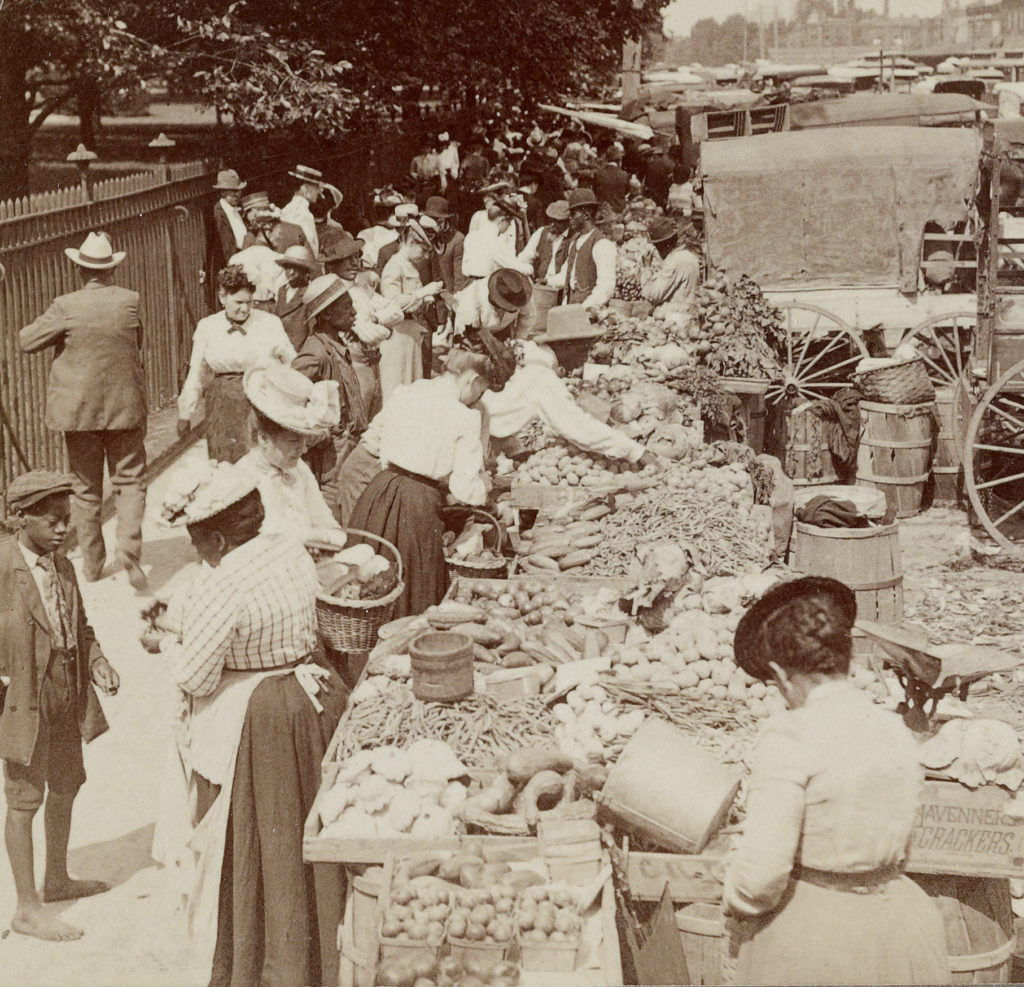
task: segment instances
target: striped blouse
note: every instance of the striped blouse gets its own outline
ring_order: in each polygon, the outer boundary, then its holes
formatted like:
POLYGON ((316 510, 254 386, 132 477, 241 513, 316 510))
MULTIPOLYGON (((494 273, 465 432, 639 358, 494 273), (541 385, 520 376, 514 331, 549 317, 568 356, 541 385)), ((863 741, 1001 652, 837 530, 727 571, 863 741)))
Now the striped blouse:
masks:
POLYGON ((181 643, 169 652, 172 675, 182 689, 198 697, 216 691, 224 668, 238 670, 266 670, 300 661, 312 652, 316 638, 315 602, 318 583, 314 562, 299 540, 280 534, 260 534, 225 556, 219 565, 203 575, 184 600, 181 643))

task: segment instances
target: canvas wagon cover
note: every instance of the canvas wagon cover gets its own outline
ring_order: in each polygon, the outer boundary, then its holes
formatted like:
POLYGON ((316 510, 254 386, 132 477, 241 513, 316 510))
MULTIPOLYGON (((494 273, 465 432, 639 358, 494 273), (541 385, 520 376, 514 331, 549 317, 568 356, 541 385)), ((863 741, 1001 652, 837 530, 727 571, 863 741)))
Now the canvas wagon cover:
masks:
POLYGON ((908 293, 916 292, 924 223, 932 219, 945 226, 964 218, 974 193, 981 143, 975 130, 896 127, 861 127, 770 134, 704 143, 701 147, 706 237, 710 265, 732 274, 747 273, 765 288, 861 286, 892 287, 908 293))

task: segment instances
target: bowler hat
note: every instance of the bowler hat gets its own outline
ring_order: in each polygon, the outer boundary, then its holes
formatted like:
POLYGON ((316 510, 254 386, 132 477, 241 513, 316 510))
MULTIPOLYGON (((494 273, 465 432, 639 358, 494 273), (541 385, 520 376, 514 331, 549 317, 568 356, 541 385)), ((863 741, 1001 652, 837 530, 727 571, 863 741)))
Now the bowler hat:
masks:
POLYGON ((275 261, 279 266, 287 268, 302 268, 313 273, 320 273, 321 265, 317 261, 309 247, 304 244, 298 244, 289 247, 285 250, 284 255, 275 261))
POLYGON ((657 243, 662 242, 677 236, 679 232, 677 225, 669 218, 664 216, 658 216, 651 220, 647 228, 648 235, 652 243, 657 243))
POLYGON ((565 200, 556 200, 549 204, 545 211, 547 216, 554 220, 563 221, 569 219, 570 213, 568 202, 565 200))
POLYGON ((856 618, 856 596, 849 587, 835 579, 820 577, 803 577, 777 584, 770 589, 744 614, 736 628, 734 642, 734 653, 738 664, 748 663, 756 664, 759 656, 759 641, 761 629, 767 619, 785 605, 797 599, 816 596, 830 598, 840 607, 851 628, 856 618))
POLYGON ((546 331, 533 337, 533 342, 546 345, 593 339, 604 335, 604 329, 592 323, 584 306, 579 304, 553 306, 548 312, 546 331))
POLYGON ((247 187, 247 182, 241 181, 238 172, 233 169, 226 169, 218 172, 217 180, 212 187, 218 190, 229 190, 240 191, 247 187))
POLYGON ((598 207, 599 203, 592 189, 586 188, 576 188, 568 191, 566 198, 570 210, 588 207, 598 207))
POLYGON ((80 248, 64 248, 65 255, 77 265, 89 269, 102 270, 114 268, 123 261, 126 256, 126 251, 113 251, 109 236, 103 232, 90 232, 80 248))
POLYGON ((12 480, 6 491, 6 500, 9 508, 27 508, 52 495, 72 492, 72 479, 68 474, 47 470, 37 469, 20 475, 12 480))
POLYGON ((507 312, 515 312, 521 310, 529 303, 532 293, 530 283, 526 276, 512 269, 502 268, 491 274, 488 281, 488 296, 491 303, 494 307, 507 312))
POLYGON ((323 173, 316 169, 299 164, 293 171, 288 172, 288 176, 296 178, 304 182, 320 185, 324 185, 323 178, 323 173))
POLYGON ((451 217, 451 213, 449 203, 445 198, 438 196, 433 196, 428 199, 424 210, 424 214, 436 220, 446 219, 451 217))

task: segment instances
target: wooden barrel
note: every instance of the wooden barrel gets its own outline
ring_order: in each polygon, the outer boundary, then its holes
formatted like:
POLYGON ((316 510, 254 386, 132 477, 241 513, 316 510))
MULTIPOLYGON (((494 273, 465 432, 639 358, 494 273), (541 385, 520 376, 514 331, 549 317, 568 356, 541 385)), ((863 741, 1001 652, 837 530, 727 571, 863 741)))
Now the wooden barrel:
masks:
POLYGON ((952 417, 954 394, 953 388, 940 388, 936 390, 935 407, 935 426, 936 442, 932 469, 934 488, 933 503, 938 504, 954 505, 958 503, 958 479, 960 471, 960 461, 953 439, 953 428, 952 417))
POLYGON ((689 975, 689 983, 693 985, 717 985, 731 983, 733 979, 728 956, 728 944, 721 905, 701 902, 686 905, 676 911, 676 921, 689 975))
POLYGON ((934 404, 896 405, 860 402, 861 427, 857 461, 857 483, 876 487, 885 493, 889 507, 895 509, 897 518, 910 517, 920 512, 924 491, 931 469, 933 446, 934 404))
POLYGON ((797 521, 791 541, 789 564, 794 571, 806 575, 836 578, 855 591, 858 617, 882 623, 898 623, 903 618, 903 580, 898 529, 898 524, 859 529, 823 528, 797 521))
POLYGON ((353 987, 368 987, 373 984, 376 968, 379 919, 378 902, 384 893, 384 872, 380 866, 369 867, 362 876, 349 871, 351 885, 350 933, 351 943, 343 932, 343 951, 353 966, 353 987))
POLYGON ((943 875, 912 875, 913 879, 924 889, 935 902, 944 921, 952 984, 1011 983, 1014 941, 1013 920, 1008 880, 1004 879, 943 875))
POLYGON ((786 425, 785 471, 797 486, 838 483, 838 479, 832 455, 828 445, 825 423, 811 411, 811 405, 806 403, 796 407, 790 412, 786 425))

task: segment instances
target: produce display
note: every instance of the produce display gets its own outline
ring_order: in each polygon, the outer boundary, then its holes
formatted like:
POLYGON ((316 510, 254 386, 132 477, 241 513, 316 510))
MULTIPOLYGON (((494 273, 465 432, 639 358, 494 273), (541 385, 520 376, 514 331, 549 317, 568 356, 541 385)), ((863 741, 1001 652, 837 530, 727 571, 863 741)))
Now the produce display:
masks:
POLYGON ((576 449, 564 442, 557 442, 535 453, 518 469, 516 479, 521 482, 549 485, 565 484, 569 486, 595 487, 620 485, 626 480, 642 481, 656 472, 656 467, 640 467, 633 463, 621 460, 611 460, 576 449))
POLYGON ((582 923, 576 896, 570 889, 539 886, 526 889, 522 894, 516 917, 519 934, 522 941, 535 943, 578 942, 582 923))
POLYGON ((446 531, 442 539, 445 557, 455 562, 479 566, 499 566, 506 562, 504 557, 487 545, 486 539, 495 537, 495 527, 489 522, 476 520, 471 516, 465 523, 460 532, 446 531))
POLYGON ((618 245, 616 253, 616 285, 613 297, 630 301, 640 300, 643 278, 660 260, 656 247, 645 234, 630 236, 618 245))
POLYGON ((433 947, 440 947, 445 937, 445 927, 451 913, 451 895, 447 887, 437 881, 426 878, 415 878, 392 887, 386 907, 381 920, 380 935, 382 940, 394 940, 398 942, 423 942, 433 947))
POLYGON ((757 283, 743 275, 732 281, 723 274, 711 274, 697 290, 697 325, 688 331, 689 338, 699 340, 709 347, 703 358, 708 367, 725 376, 774 380, 781 372, 780 354, 786 342, 780 312, 767 301, 757 283))
POLYGON ((349 758, 360 757, 382 746, 402 749, 422 740, 441 741, 454 756, 470 768, 492 769, 504 756, 521 747, 549 742, 554 732, 555 719, 547 705, 538 696, 500 702, 485 694, 478 693, 453 703, 423 702, 413 696, 411 686, 394 683, 382 676, 385 680, 373 696, 351 704, 339 754, 348 763, 349 758))
POLYGON ((409 960, 397 959, 388 960, 379 966, 375 978, 376 987, 515 987, 519 982, 519 969, 515 964, 500 957, 472 956, 457 957, 450 955, 440 958, 422 957, 409 960))
POLYGON ((467 796, 469 790, 459 778, 467 778, 468 771, 448 745, 436 740, 419 739, 404 749, 388 744, 357 751, 342 762, 331 786, 319 795, 318 809, 323 826, 321 835, 326 838, 351 839, 383 839, 408 836, 420 839, 445 838, 455 831, 454 812, 467 796))
POLYGON ((521 568, 525 573, 570 568, 584 576, 629 576, 638 546, 660 541, 693 546, 699 566, 709 574, 737 574, 763 570, 769 563, 773 543, 771 510, 755 504, 756 495, 749 470, 740 462, 719 466, 712 465, 714 458, 706 446, 686 461, 663 472, 657 485, 633 493, 612 511, 600 504, 581 509, 578 522, 542 518, 520 539, 521 568), (560 550, 572 544, 571 567, 550 552, 560 550), (575 537, 582 536, 591 547, 581 548, 575 537))

